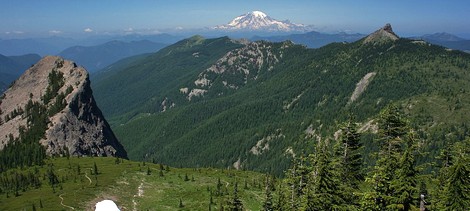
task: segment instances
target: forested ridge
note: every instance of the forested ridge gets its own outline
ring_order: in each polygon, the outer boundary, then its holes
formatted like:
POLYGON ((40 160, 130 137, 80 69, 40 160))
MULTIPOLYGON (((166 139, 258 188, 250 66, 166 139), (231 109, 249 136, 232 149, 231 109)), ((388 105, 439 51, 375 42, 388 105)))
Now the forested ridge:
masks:
MULTIPOLYGON (((274 173, 279 176, 288 168, 294 155, 314 151, 305 145, 309 137, 332 137, 340 123, 347 120, 350 115, 355 116, 364 149, 364 163, 373 164, 374 160, 371 155, 380 149, 371 141, 377 136, 377 119, 380 111, 391 103, 400 107, 419 137, 420 146, 427 154, 416 159, 420 163, 434 162, 441 149, 448 148, 454 143, 464 140, 469 135, 468 116, 470 101, 468 90, 470 55, 420 41, 402 39, 381 43, 364 44, 362 40, 352 43, 334 43, 318 49, 310 49, 287 42, 282 43, 256 42, 257 50, 243 52, 244 46, 227 38, 207 39, 196 37, 166 48, 152 56, 141 57, 133 62, 112 68, 93 81, 98 102, 120 140, 128 151, 131 159, 154 160, 176 166, 234 167, 274 173), (265 59, 259 69, 248 69, 250 73, 236 72, 245 67, 245 63, 260 61, 249 59, 250 52, 262 52, 259 57, 265 59), (372 76, 355 99, 350 100, 357 84, 368 74, 372 76), (189 101, 182 88, 206 90, 204 95, 193 97, 189 101), (216 67, 222 68, 226 72, 210 75, 207 69, 218 60, 216 67), (219 54, 212 54, 207 58, 196 57, 207 49, 220 49, 219 54), (201 78, 210 80, 210 86, 197 86, 201 78), (126 92, 117 92, 109 84, 115 82, 126 92), (117 101, 131 101, 132 108, 120 106, 117 101), (184 72, 184 77, 163 77, 176 74, 175 70, 184 72), (124 76, 129 74, 137 74, 131 77, 146 77, 139 81, 124 76), (269 62, 268 55, 274 55, 278 62, 269 62), (166 67, 151 65, 173 63, 176 65, 166 67), (179 68, 183 61, 190 68, 185 70, 179 68), (124 113, 115 113, 115 109, 126 109, 124 113), (220 57, 225 54, 233 57, 220 57)), ((426 172, 436 169, 428 164, 426 172)))

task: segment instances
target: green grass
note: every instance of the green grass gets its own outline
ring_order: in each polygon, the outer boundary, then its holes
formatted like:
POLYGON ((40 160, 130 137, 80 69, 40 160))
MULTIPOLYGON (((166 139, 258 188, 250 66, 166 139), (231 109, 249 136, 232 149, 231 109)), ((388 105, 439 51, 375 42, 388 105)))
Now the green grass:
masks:
MULTIPOLYGON (((238 182, 239 195, 244 205, 247 210, 260 210, 264 196, 264 175, 259 173, 245 171, 212 169, 187 169, 169 168, 169 171, 163 170, 163 176, 160 175, 160 164, 136 162, 125 160, 121 163, 115 164, 116 158, 57 158, 48 160, 46 164, 54 166, 54 170, 61 184, 53 189, 44 175, 47 169, 47 165, 39 168, 39 172, 42 185, 37 189, 31 189, 19 192, 20 195, 15 197, 12 193, 0 195, 0 210, 32 210, 34 205, 37 210, 70 210, 70 206, 77 210, 93 210, 96 202, 106 199, 112 199, 123 210, 209 210, 211 191, 215 193, 219 177, 222 185, 221 191, 228 194, 221 196, 213 196, 212 210, 219 210, 221 205, 232 198, 234 183, 238 182), (91 174, 95 162, 100 172, 97 176, 91 174), (77 165, 80 165, 81 174, 77 174, 77 165), (184 207, 179 207, 180 198, 182 200, 184 207), (150 168, 151 173, 147 176, 147 167, 150 168), (43 209, 40 208, 40 201, 42 201, 43 209), (189 181, 184 181, 187 174, 189 181)), ((31 168, 13 171, 32 171, 35 167, 31 168)), ((11 169, 7 174, 12 173, 11 169)))

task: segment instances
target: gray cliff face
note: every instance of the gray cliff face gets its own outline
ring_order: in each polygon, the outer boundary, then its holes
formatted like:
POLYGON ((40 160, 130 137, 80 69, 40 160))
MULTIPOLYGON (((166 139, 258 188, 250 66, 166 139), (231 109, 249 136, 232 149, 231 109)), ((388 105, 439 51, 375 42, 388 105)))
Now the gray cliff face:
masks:
MULTIPOLYGON (((35 65, 29 69, 15 82, 11 88, 7 90, 0 106, 2 113, 0 117, 5 120, 5 115, 9 114, 15 109, 24 108, 26 104, 30 99, 35 102, 42 102, 41 98, 46 91, 49 84, 48 75, 54 70, 63 74, 64 83, 56 93, 66 93, 65 100, 66 106, 57 113, 49 117, 49 122, 43 138, 39 141, 45 148, 48 155, 63 155, 67 150, 70 155, 81 156, 115 156, 127 158, 127 154, 123 147, 116 138, 109 125, 104 118, 93 97, 87 72, 83 67, 78 67, 71 61, 64 60, 59 57, 49 56, 44 58, 35 65)), ((10 141, 9 136, 18 137, 20 125, 27 127, 26 115, 22 114, 10 119, 9 121, 5 121, 0 126, 0 150, 10 141)), ((54 103, 54 99, 45 106, 49 109, 54 103)))

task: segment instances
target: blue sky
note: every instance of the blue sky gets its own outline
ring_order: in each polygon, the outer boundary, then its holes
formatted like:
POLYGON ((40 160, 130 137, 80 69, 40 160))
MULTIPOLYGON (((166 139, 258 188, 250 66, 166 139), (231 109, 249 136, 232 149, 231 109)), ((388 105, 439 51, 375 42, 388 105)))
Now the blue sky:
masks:
POLYGON ((318 31, 327 32, 345 31, 350 32, 369 33, 382 26, 386 23, 391 23, 397 33, 403 35, 418 35, 437 32, 448 32, 470 38, 470 0, 396 0, 392 1, 378 0, 316 0, 287 0, 256 0, 252 1, 246 0, 235 1, 215 0, 202 1, 192 0, 44 0, 0 0, 0 37, 28 36, 69 35, 78 35, 126 32, 134 31, 157 32, 176 27, 189 28, 195 28, 208 27, 227 23, 236 16, 255 10, 259 10, 278 20, 288 19, 295 23, 314 25, 318 31))

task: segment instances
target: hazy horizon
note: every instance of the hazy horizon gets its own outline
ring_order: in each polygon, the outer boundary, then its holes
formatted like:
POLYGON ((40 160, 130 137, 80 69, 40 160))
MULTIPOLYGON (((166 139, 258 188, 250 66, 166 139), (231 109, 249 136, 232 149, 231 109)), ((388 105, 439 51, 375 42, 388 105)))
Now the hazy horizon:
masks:
POLYGON ((294 23, 309 25, 313 25, 316 31, 330 33, 341 32, 368 34, 381 27, 386 23, 391 23, 396 33, 402 36, 411 36, 444 32, 470 39, 470 8, 470 2, 461 0, 452 2, 440 0, 397 1, 387 2, 369 0, 351 1, 310 1, 304 0, 287 2, 278 0, 274 1, 239 2, 219 1, 214 0, 198 2, 184 0, 180 1, 145 0, 139 1, 122 1, 116 2, 111 0, 93 1, 89 0, 79 1, 61 1, 57 0, 43 1, 38 1, 16 0, 18 1, 0 1, 0 38, 5 39, 46 37, 55 36, 80 38, 94 36, 107 35, 177 33, 181 31, 190 32, 195 29, 210 27, 227 23, 235 17, 256 10, 263 11, 274 19, 283 20, 287 19, 294 23))

